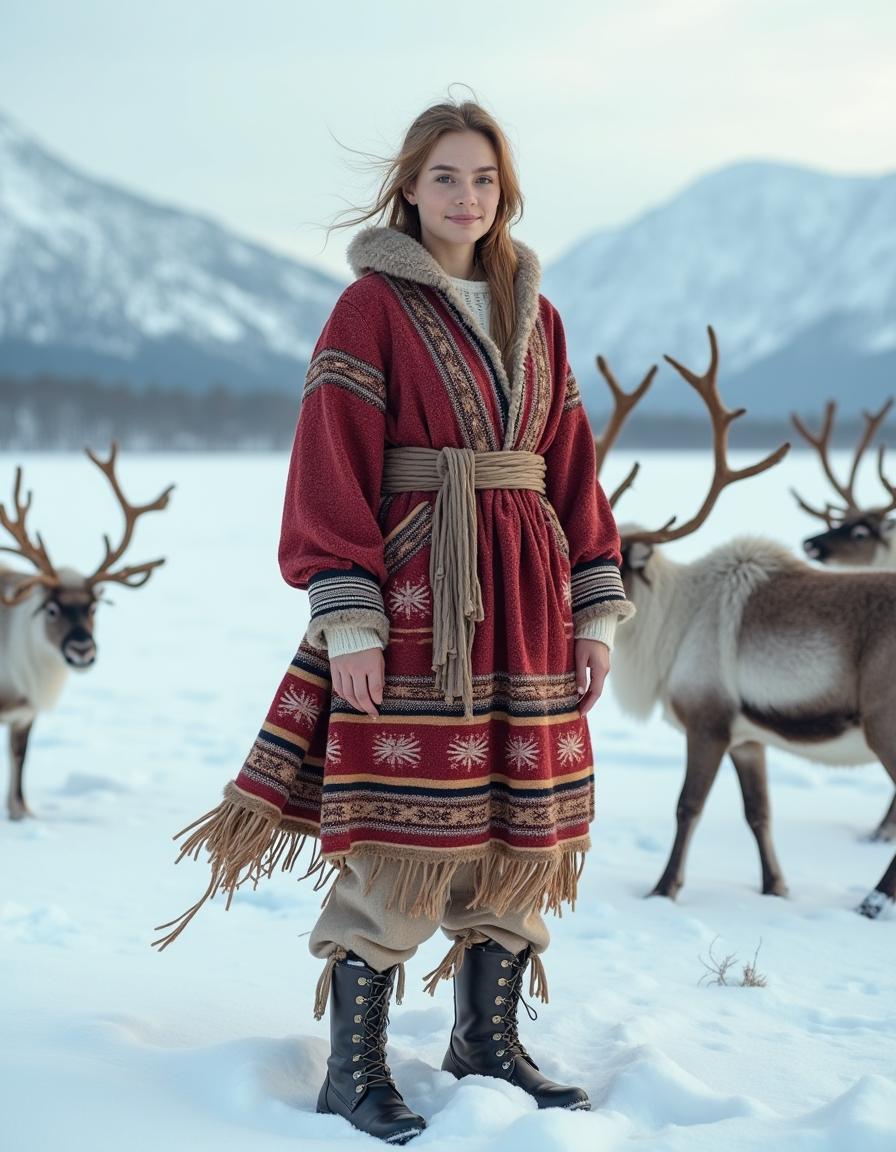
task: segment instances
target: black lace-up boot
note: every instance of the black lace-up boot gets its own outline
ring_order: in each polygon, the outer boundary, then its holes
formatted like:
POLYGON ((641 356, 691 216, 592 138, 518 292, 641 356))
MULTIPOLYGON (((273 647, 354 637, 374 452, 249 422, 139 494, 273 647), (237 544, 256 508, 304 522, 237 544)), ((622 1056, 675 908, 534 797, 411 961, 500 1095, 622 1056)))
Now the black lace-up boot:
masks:
MULTIPOLYGON (((497 1077, 521 1088, 535 1099, 539 1108, 556 1107, 579 1110, 590 1110, 590 1102, 584 1089, 556 1084, 544 1077, 518 1037, 517 1011, 524 973, 529 962, 531 947, 516 955, 491 940, 487 943, 468 946, 454 976, 455 1022, 442 1068, 458 1077, 475 1074, 497 1077)), ((537 1018, 533 1008, 523 1000, 531 1019, 537 1018)))
POLYGON ((426 1121, 408 1108, 397 1089, 386 1061, 385 1051, 389 1004, 397 967, 378 973, 349 951, 346 956, 332 963, 330 1009, 331 1047, 327 1075, 318 1097, 317 1112, 342 1115, 358 1129, 392 1144, 404 1144, 425 1129, 426 1121))

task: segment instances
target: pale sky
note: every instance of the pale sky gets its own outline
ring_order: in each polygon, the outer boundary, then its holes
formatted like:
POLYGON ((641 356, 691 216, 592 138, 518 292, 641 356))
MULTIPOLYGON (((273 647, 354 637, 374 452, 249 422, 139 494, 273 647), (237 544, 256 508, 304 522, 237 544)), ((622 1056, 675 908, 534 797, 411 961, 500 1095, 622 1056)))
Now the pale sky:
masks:
POLYGON ((782 159, 842 173, 876 173, 896 169, 896 0, 565 0, 432 5, 424 0, 315 0, 0 0, 0 109, 77 167, 150 197, 212 216, 240 233, 349 279, 343 252, 352 232, 334 231, 325 250, 323 228, 343 206, 367 203, 375 186, 348 148, 391 155, 411 121, 425 107, 467 84, 504 127, 514 148, 525 198, 525 215, 514 231, 548 262, 592 230, 626 222, 708 171, 740 159, 782 159))

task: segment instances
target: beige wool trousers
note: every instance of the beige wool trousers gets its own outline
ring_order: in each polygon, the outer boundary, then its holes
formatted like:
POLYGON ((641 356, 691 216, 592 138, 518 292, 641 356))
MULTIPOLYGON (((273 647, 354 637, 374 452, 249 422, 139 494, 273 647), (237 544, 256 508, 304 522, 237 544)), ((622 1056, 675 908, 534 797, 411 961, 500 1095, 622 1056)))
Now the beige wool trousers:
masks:
POLYGON ((375 862, 373 857, 358 856, 349 858, 334 882, 321 913, 310 935, 309 948, 314 957, 327 960, 338 948, 352 951, 378 972, 411 959, 418 947, 440 929, 451 941, 475 932, 488 937, 516 955, 530 944, 536 956, 547 948, 550 938, 545 921, 539 910, 509 911, 499 916, 482 908, 471 910, 466 907, 472 897, 474 864, 463 865, 456 871, 439 917, 411 916, 387 905, 397 883, 398 863, 383 860, 368 892, 364 893, 375 862))

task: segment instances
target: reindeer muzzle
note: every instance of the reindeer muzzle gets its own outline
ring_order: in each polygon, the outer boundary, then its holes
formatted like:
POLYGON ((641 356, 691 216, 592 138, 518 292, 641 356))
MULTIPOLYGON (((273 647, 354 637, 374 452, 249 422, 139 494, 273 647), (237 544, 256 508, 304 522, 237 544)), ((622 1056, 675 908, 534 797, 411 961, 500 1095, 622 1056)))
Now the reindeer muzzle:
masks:
POLYGON ((95 662, 97 655, 97 646, 91 634, 82 627, 76 627, 71 630, 66 637, 61 647, 62 654, 67 664, 73 668, 82 669, 89 667, 95 662))
POLYGON ((804 551, 808 558, 814 560, 822 562, 826 560, 828 556, 828 551, 825 545, 821 541, 819 537, 804 539, 803 546, 804 551))

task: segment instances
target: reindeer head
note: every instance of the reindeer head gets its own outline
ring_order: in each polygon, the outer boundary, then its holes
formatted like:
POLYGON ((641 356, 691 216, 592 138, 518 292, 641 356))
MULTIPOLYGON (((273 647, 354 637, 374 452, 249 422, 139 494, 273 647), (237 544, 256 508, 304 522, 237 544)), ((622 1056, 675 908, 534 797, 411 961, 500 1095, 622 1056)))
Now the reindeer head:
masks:
POLYGON ((834 400, 827 403, 821 431, 817 436, 812 434, 795 413, 790 416, 797 430, 818 453, 826 476, 838 497, 838 504, 827 503, 823 509, 812 507, 792 490, 799 505, 803 510, 825 522, 828 530, 803 540, 803 548, 809 558, 826 564, 850 566, 871 566, 890 555, 890 542, 896 523, 889 515, 896 507, 896 487, 885 477, 883 465, 885 448, 882 444, 878 451, 878 475, 889 497, 887 504, 862 509, 855 496, 855 485, 860 462, 895 401, 891 397, 877 413, 863 413, 866 427, 854 454, 847 482, 842 485, 835 475, 829 457, 836 407, 834 400))
MULTIPOLYGON (((659 528, 650 530, 634 524, 620 525, 623 561, 622 574, 628 590, 636 576, 649 584, 649 566, 656 545, 680 539, 693 533, 705 522, 723 489, 731 484, 767 470, 779 462, 790 449, 787 442, 758 463, 739 469, 732 469, 727 462, 728 433, 731 424, 745 413, 745 409, 729 410, 724 406, 718 390, 717 377, 719 361, 718 346, 713 328, 708 326, 711 355, 710 366, 701 377, 669 356, 663 356, 697 392, 703 400, 709 412, 713 432, 714 472, 709 491, 697 513, 683 524, 677 524, 675 515, 659 528)), ((652 367, 640 385, 631 393, 624 393, 601 357, 597 365, 607 380, 614 397, 614 411, 603 433, 595 438, 598 472, 627 415, 647 390, 656 372, 656 366, 652 367)), ((630 487, 638 473, 640 465, 636 464, 610 498, 611 507, 615 507, 622 494, 630 487)))
POLYGON ((34 617, 43 616, 43 640, 57 651, 69 666, 78 669, 89 667, 96 659, 97 649, 93 634, 94 614, 101 597, 98 589, 105 583, 116 583, 131 587, 141 587, 164 559, 158 559, 134 566, 114 568, 129 546, 137 519, 145 513, 165 508, 174 485, 170 485, 156 500, 144 505, 131 505, 124 496, 114 472, 118 447, 113 441, 108 460, 102 461, 88 449, 87 455, 107 477, 125 515, 125 527, 119 544, 113 548, 108 536, 104 536, 105 556, 94 572, 85 577, 71 569, 54 567, 39 532, 31 537, 25 524, 33 496, 30 490, 25 499, 21 499, 22 469, 17 467, 14 488, 14 514, 10 515, 0 503, 0 524, 14 538, 15 546, 0 546, 1 551, 24 557, 37 571, 30 575, 6 569, 0 572, 0 605, 29 612, 34 617))

